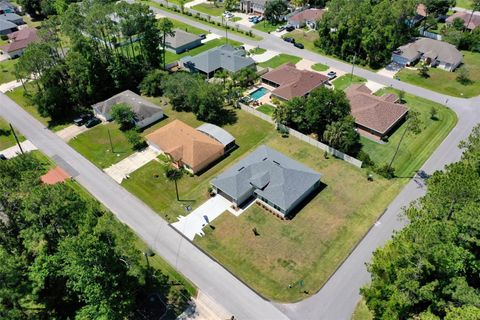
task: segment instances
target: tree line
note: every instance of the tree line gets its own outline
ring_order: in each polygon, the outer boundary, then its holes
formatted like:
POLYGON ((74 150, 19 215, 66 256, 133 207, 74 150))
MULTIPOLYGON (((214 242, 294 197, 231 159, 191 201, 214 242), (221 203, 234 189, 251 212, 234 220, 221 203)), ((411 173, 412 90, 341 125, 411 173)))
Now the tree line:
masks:
POLYGON ((478 271, 480 267, 480 224, 478 218, 480 214, 479 198, 480 192, 480 125, 478 125, 467 140, 459 146, 465 150, 460 161, 447 166, 444 171, 435 172, 427 181, 428 190, 425 196, 407 208, 403 214, 411 222, 404 229, 396 233, 384 247, 376 250, 368 269, 372 277, 371 283, 363 288, 361 292, 369 308, 374 314, 374 319, 420 319, 424 320, 447 319, 480 319, 480 275, 478 271))
POLYGON ((188 293, 181 287, 172 287, 167 276, 157 270, 153 271, 142 262, 143 254, 134 247, 135 238, 129 229, 120 223, 86 195, 67 184, 43 185, 38 177, 45 172, 45 164, 36 155, 26 154, 7 161, 0 162, 0 260, 2 264, 0 271, 0 319, 130 319, 139 318, 139 312, 149 312, 145 306, 150 293, 158 293, 171 307, 171 312, 180 314, 188 300, 188 293))

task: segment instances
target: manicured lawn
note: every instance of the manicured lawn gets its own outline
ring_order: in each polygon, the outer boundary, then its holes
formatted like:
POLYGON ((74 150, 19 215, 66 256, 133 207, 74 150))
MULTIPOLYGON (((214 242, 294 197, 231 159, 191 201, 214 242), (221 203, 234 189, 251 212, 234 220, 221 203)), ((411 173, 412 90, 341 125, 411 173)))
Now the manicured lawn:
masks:
POLYGON ((369 309, 367 307, 364 300, 362 298, 357 304, 356 308, 352 316, 352 320, 373 320, 373 316, 369 309))
POLYGON ((352 76, 351 74, 346 74, 342 76, 341 76, 331 82, 333 84, 335 89, 340 90, 344 90, 348 88, 351 84, 357 83, 361 83, 366 82, 366 79, 359 77, 355 75, 352 76))
POLYGON ((212 16, 221 16, 225 10, 225 5, 221 2, 206 2, 193 6, 192 9, 212 16))
POLYGON ((456 6, 459 7, 468 9, 472 9, 473 7, 473 5, 472 0, 456 0, 456 6))
POLYGON ((218 39, 214 39, 209 41, 205 43, 200 46, 180 54, 176 54, 170 51, 166 51, 166 64, 171 63, 178 60, 183 57, 188 56, 194 56, 200 53, 208 50, 222 45, 226 43, 236 47, 243 45, 236 41, 228 39, 228 41, 224 38, 220 38, 218 39))
POLYGON ((0 84, 10 82, 17 79, 16 78, 14 68, 18 60, 14 59, 11 59, 0 62, 0 84))
MULTIPOLYGON (((180 214, 185 214, 182 204, 190 204, 194 209, 208 198, 207 191, 210 180, 220 172, 246 153, 259 145, 269 136, 276 133, 271 124, 245 112, 237 111, 238 121, 234 124, 223 127, 235 137, 238 148, 199 176, 184 176, 178 183, 180 197, 182 201, 180 203, 176 201, 174 184, 166 180, 163 174, 162 164, 154 160, 131 174, 129 179, 122 182, 123 186, 142 200, 163 217, 170 221, 176 221, 176 217, 180 214)), ((143 132, 147 134, 168 123, 176 118, 196 128, 203 123, 198 121, 192 113, 176 112, 167 106, 163 108, 168 118, 143 132)))
MULTIPOLYGON (((42 117, 39 113, 36 106, 32 102, 30 97, 25 95, 23 87, 19 87, 11 91, 7 92, 6 95, 10 97, 14 101, 18 104, 26 111, 43 124, 51 130, 54 131, 58 131, 72 124, 70 123, 53 123, 49 117, 42 117)), ((36 87, 30 81, 26 86, 30 94, 34 94, 36 87)))
MULTIPOLYGON (((434 102, 415 96, 409 94, 405 94, 405 101, 410 110, 419 111, 422 122, 423 131, 417 135, 409 134, 405 136, 393 165, 396 170, 397 177, 411 177, 417 171, 453 128, 456 124, 457 118, 454 112, 448 108, 434 102), (438 113, 436 121, 430 118, 430 111, 432 107, 436 108, 438 113)), ((381 165, 390 162, 406 127, 404 123, 389 137, 389 141, 383 145, 363 137, 361 139, 363 146, 363 150, 368 153, 374 162, 381 165)), ((385 89, 375 94, 381 95, 385 92, 396 92, 392 89, 385 89)))
POLYGON ((79 135, 74 139, 69 142, 69 145, 75 149, 93 163, 101 168, 106 168, 118 162, 132 154, 134 152, 124 133, 119 130, 119 126, 114 122, 98 125, 93 128, 79 135), (110 144, 109 131, 113 147, 113 152, 110 144))
POLYGON ((264 20, 254 25, 253 28, 254 29, 265 32, 273 32, 281 25, 285 23, 273 24, 266 20, 264 20))
POLYGON ((269 67, 270 68, 275 68, 286 63, 290 62, 295 64, 299 62, 301 58, 296 56, 285 54, 280 54, 276 56, 267 61, 258 64, 262 67, 265 68, 269 67))
POLYGON ((329 67, 325 65, 320 63, 313 64, 311 68, 316 71, 326 71, 330 68, 329 67))
MULTIPOLYGON (((313 30, 309 31, 306 31, 302 29, 295 29, 294 31, 287 33, 286 34, 282 36, 282 38, 289 37, 294 38, 296 42, 302 43, 304 46, 306 50, 312 51, 320 54, 324 54, 323 53, 319 48, 315 46, 314 42, 319 39, 319 36, 317 32, 313 30)), ((292 45, 294 44, 286 43, 286 45, 292 45)))
POLYGON ((464 58, 464 66, 469 72, 470 78, 473 82, 471 84, 463 85, 456 80, 458 69, 454 72, 450 72, 435 68, 430 68, 429 73, 430 77, 424 78, 419 75, 417 70, 404 69, 397 73, 396 76, 399 80, 403 81, 451 96, 467 98, 480 95, 480 53, 464 51, 462 51, 464 58))
POLYGON ((371 182, 367 181, 364 170, 332 157, 326 160, 318 149, 293 137, 283 138, 275 132, 264 142, 269 146, 306 165, 321 173, 324 186, 302 209, 292 220, 283 221, 255 205, 248 209, 238 217, 226 212, 212 222, 215 229, 205 228, 206 237, 195 237, 194 242, 209 253, 223 265, 267 298, 282 302, 298 301, 317 291, 347 256, 350 251, 396 195, 406 179, 388 180, 377 177, 371 182), (259 236, 254 235, 252 228, 258 229, 259 236), (304 281, 304 286, 299 285, 300 280, 304 281), (288 288, 289 284, 294 284, 293 288, 288 288))
POLYGON ((187 24, 177 20, 169 18, 170 22, 171 20, 175 28, 180 29, 187 32, 198 35, 201 34, 205 34, 209 33, 207 32, 206 31, 187 24))
MULTIPOLYGON (((11 132, 8 122, 6 121, 2 118, 0 118, 0 151, 1 151, 8 148, 13 146, 16 142, 14 137, 12 133, 11 132)), ((20 141, 21 141, 25 140, 23 136, 16 130, 16 133, 20 141)))
POLYGON ((256 47, 252 49, 248 52, 251 54, 256 55, 262 54, 266 52, 266 49, 260 48, 261 47, 256 47))
POLYGON ((237 16, 234 17, 228 20, 232 22, 237 22, 243 19, 240 17, 235 17, 237 16))
POLYGON ((275 109, 276 108, 268 104, 264 104, 259 107, 255 109, 267 115, 272 116, 275 109))

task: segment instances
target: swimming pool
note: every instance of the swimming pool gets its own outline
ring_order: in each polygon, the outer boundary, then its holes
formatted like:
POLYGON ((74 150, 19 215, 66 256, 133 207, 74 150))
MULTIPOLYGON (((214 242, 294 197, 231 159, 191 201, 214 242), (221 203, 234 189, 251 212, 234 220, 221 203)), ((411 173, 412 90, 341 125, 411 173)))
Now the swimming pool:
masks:
POLYGON ((257 89, 249 94, 250 97, 255 100, 259 100, 262 97, 269 92, 269 90, 263 87, 261 87, 257 89))

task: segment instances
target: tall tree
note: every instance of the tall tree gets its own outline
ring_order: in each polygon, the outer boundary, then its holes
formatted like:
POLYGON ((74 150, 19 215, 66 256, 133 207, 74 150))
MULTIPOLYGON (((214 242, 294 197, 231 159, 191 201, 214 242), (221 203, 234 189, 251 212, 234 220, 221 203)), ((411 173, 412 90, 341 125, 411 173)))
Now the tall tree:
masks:
POLYGON ((182 169, 178 169, 173 167, 169 164, 165 169, 165 175, 168 180, 174 182, 176 195, 177 201, 181 200, 180 199, 179 196, 178 185, 178 181, 183 177, 183 173, 182 169))
POLYGON ((167 36, 172 36, 172 38, 175 34, 174 29, 173 31, 174 26, 172 21, 166 18, 163 18, 159 20, 158 27, 161 33, 162 59, 163 67, 165 71, 166 67, 166 40, 167 36))
POLYGON ((264 14, 265 18, 273 24, 279 23, 288 12, 288 6, 286 1, 282 0, 271 0, 273 1, 268 1, 265 6, 264 14))

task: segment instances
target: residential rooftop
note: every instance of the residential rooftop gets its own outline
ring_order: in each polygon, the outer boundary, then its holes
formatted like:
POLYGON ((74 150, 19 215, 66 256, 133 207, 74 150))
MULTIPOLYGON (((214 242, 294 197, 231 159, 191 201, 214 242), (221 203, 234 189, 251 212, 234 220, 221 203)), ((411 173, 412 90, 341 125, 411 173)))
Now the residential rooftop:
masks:
POLYGON ((166 41, 166 45, 174 49, 179 48, 194 41, 201 39, 199 36, 182 30, 180 29, 174 29, 174 36, 168 35, 167 34, 166 41))
POLYGON ((414 39, 409 43, 405 45, 401 46, 397 49, 402 56, 408 59, 415 59, 420 52, 424 56, 436 60, 442 61, 453 65, 457 65, 462 61, 463 57, 460 51, 456 47, 449 43, 438 40, 428 38, 420 37, 414 39))

